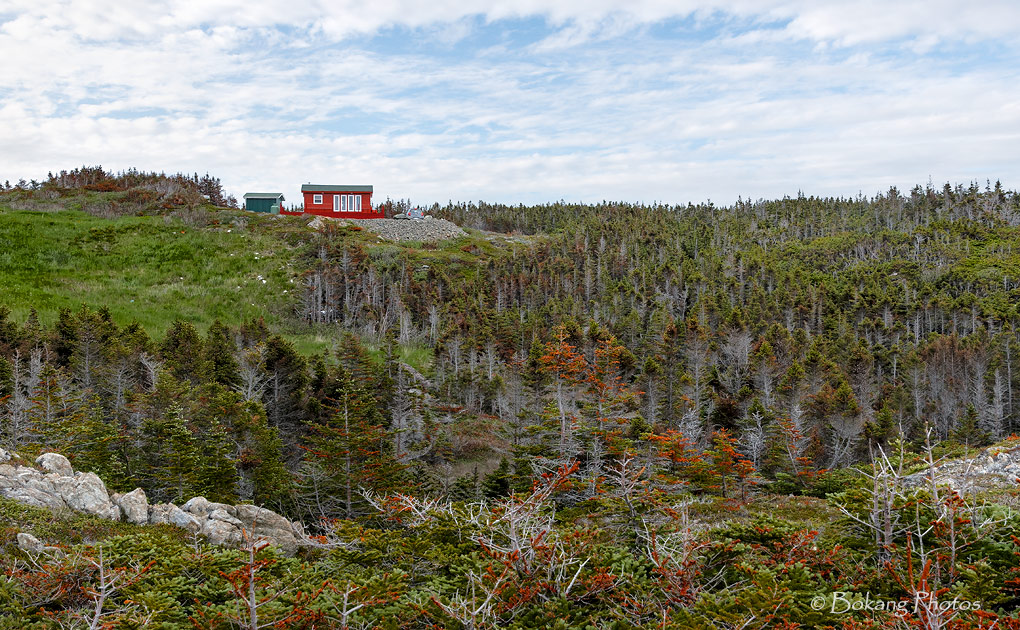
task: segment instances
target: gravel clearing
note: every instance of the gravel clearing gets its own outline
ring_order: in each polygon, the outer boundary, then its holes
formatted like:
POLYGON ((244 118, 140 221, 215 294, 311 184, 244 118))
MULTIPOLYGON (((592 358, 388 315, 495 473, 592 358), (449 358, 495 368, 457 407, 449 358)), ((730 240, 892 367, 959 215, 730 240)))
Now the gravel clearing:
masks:
POLYGON ((461 236, 467 233, 454 223, 446 220, 429 217, 420 220, 394 219, 338 219, 317 216, 309 222, 309 226, 317 230, 327 221, 359 226, 366 230, 377 234, 382 240, 397 241, 436 242, 461 236))

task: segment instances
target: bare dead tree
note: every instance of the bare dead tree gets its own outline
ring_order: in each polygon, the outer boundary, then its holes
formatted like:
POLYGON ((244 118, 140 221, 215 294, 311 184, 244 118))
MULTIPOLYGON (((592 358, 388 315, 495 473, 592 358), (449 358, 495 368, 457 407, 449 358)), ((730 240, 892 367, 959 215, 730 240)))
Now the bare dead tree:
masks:
POLYGON ((22 357, 20 351, 16 350, 12 361, 12 392, 6 401, 6 422, 0 428, 0 438, 8 448, 17 449, 30 438, 32 431, 30 412, 40 379, 41 367, 41 354, 39 350, 33 350, 27 361, 22 357))
POLYGON ((768 428, 764 415, 758 411, 754 411, 745 420, 738 443, 742 451, 751 461, 756 469, 760 469, 768 444, 768 428))
POLYGON ((155 389, 159 374, 163 366, 163 361, 149 355, 145 351, 139 354, 139 361, 146 373, 149 392, 155 389))
POLYGON ((865 423, 864 419, 856 414, 851 416, 836 414, 829 420, 830 434, 829 444, 830 460, 829 468, 836 468, 850 461, 854 449, 863 430, 865 423))
POLYGON ((31 599, 38 598, 38 604, 67 595, 69 587, 80 592, 81 605, 45 612, 50 621, 60 628, 98 630, 109 627, 113 621, 129 621, 133 627, 143 627, 151 621, 153 612, 130 600, 118 600, 117 595, 140 580, 156 562, 152 561, 144 565, 137 563, 122 567, 113 567, 104 556, 102 544, 95 547, 79 547, 71 554, 51 553, 16 561, 9 571, 10 575, 18 576, 21 583, 33 585, 23 594, 31 599), (71 584, 66 579, 72 574, 79 576, 71 584))
POLYGON ((729 392, 735 392, 739 391, 748 375, 753 338, 750 332, 743 328, 735 328, 729 330, 725 335, 720 349, 726 368, 724 382, 729 392))
POLYGON ((265 347, 262 343, 239 350, 235 356, 238 366, 239 381, 234 388, 241 394, 245 401, 256 401, 261 400, 270 378, 264 369, 265 347))
POLYGON ((890 561, 896 538, 908 532, 912 525, 902 522, 900 509, 905 501, 906 491, 903 482, 903 445, 901 441, 900 446, 900 456, 896 465, 892 462, 881 447, 871 448, 872 464, 871 472, 861 472, 864 476, 871 480, 871 506, 865 515, 858 514, 844 505, 837 506, 842 514, 871 533, 879 555, 880 564, 890 561))

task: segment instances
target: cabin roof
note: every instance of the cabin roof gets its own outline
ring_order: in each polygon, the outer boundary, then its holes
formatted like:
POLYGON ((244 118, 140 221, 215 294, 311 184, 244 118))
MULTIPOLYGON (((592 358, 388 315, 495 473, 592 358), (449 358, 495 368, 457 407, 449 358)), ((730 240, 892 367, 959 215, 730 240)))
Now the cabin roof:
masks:
POLYGON ((301 192, 373 192, 373 186, 369 185, 331 185, 309 184, 305 184, 301 186, 301 192))

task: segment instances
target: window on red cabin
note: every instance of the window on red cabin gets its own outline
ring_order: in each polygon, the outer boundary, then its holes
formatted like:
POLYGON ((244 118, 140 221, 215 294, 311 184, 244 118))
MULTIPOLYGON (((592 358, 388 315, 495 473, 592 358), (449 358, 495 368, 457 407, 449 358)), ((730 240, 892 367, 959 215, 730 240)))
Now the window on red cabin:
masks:
POLYGON ((349 213, 356 213, 361 212, 361 195, 351 194, 353 195, 336 195, 334 202, 334 211, 349 213), (340 198, 338 203, 336 198, 340 198))
POLYGON ((323 196, 322 194, 316 194, 314 195, 313 196, 313 204, 319 205, 322 204, 323 196))

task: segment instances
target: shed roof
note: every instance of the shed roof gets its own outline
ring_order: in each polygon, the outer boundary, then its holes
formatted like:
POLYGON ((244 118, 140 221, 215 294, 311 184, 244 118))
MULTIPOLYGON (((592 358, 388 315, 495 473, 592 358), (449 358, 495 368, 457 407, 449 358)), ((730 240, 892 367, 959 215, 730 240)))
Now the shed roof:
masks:
POLYGON ((373 186, 369 185, 332 185, 306 184, 301 187, 301 192, 373 192, 373 186))
POLYGON ((261 193, 254 192, 250 193, 245 193, 243 196, 244 199, 283 199, 284 196, 283 193, 261 193))

